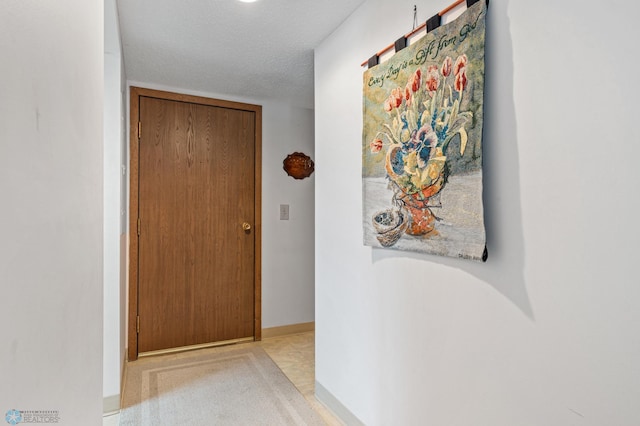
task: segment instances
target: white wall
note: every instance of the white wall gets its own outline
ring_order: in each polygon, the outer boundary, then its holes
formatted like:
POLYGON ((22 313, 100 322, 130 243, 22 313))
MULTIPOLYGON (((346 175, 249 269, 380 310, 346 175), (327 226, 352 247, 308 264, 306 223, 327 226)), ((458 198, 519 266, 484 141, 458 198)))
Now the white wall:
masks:
MULTIPOLYGON (((639 4, 630 2, 491 1, 488 14, 484 157, 485 210, 489 255, 487 264, 363 247, 361 224, 361 62, 406 30, 413 1, 368 0, 315 50, 316 160, 320 165, 316 178, 316 380, 326 402, 367 424, 494 425, 640 425, 640 311, 640 288, 636 270, 640 234, 637 159, 640 155, 640 133, 635 125, 640 86, 636 81, 639 4)), ((448 2, 430 2, 429 10, 419 10, 423 21, 448 2)))
POLYGON ((127 81, 127 85, 255 104, 263 105, 262 165, 262 327, 266 328, 314 321, 314 196, 315 174, 305 180, 296 180, 288 176, 283 169, 283 160, 292 152, 301 151, 314 159, 314 138, 313 111, 266 100, 232 97, 220 94, 196 91, 141 82, 127 81), (290 204, 290 221, 279 221, 279 204, 290 204))
POLYGON ((314 148, 314 131, 313 110, 266 102, 263 109, 263 195, 262 204, 263 236, 262 278, 263 328, 273 327, 314 321, 314 208, 315 172, 308 178, 297 180, 287 175, 283 168, 283 160, 292 152, 303 152, 315 161, 314 148), (280 204, 289 204, 289 220, 280 220, 280 204))
POLYGON ((102 291, 103 117, 103 3, 78 0, 62 0, 54 2, 15 1, 3 2, 0 19, 0 192, 2 199, 0 218, 0 283, 3 303, 0 312, 0 377, 0 411, 3 417, 8 410, 58 410, 61 425, 100 425, 102 410, 102 291))
POLYGON ((125 326, 124 315, 126 311, 124 281, 121 271, 126 269, 125 256, 122 245, 126 220, 124 206, 121 201, 123 196, 121 163, 123 159, 123 147, 125 142, 124 99, 125 79, 123 75, 123 62, 117 11, 115 0, 105 0, 104 5, 105 34, 104 47, 104 203, 104 327, 103 350, 103 382, 104 412, 110 412, 119 409, 122 371, 125 353, 125 326))

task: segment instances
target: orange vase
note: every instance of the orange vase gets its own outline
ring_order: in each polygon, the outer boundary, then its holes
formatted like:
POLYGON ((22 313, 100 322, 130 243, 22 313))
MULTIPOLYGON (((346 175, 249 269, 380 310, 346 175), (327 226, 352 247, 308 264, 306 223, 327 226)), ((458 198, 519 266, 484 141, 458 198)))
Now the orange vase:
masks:
POLYGON ((409 219, 407 228, 405 233, 409 235, 418 236, 424 235, 434 230, 436 218, 429 206, 430 198, 438 194, 444 186, 446 181, 444 174, 441 172, 432 184, 425 187, 417 192, 410 194, 401 191, 398 199, 402 202, 409 213, 409 219))
POLYGON ((437 148, 435 156, 429 159, 426 165, 419 169, 414 165, 414 170, 410 170, 408 174, 406 169, 407 163, 399 154, 401 150, 400 144, 390 147, 386 157, 385 166, 388 176, 396 185, 396 200, 400 201, 409 213, 408 226, 404 233, 415 236, 422 236, 434 230, 436 218, 429 206, 430 198, 438 194, 446 184, 446 158, 443 154, 441 149, 437 148), (416 190, 414 178, 418 172, 422 179, 422 186, 416 190))
POLYGON ((415 199, 412 197, 407 197, 404 203, 406 208, 409 213, 409 219, 407 228, 405 231, 406 234, 415 236, 419 236, 427 234, 433 230, 435 226, 435 219, 436 219, 431 210, 427 205, 428 199, 420 201, 415 199))

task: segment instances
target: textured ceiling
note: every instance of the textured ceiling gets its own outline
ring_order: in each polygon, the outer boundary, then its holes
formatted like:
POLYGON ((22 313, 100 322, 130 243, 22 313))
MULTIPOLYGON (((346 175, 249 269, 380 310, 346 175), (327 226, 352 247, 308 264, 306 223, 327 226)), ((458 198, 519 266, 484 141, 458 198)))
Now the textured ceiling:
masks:
POLYGON ((258 99, 271 99, 313 109, 313 51, 363 0, 262 0, 255 3, 244 3, 234 0, 118 0, 118 7, 127 78, 134 81, 171 86, 185 89, 258 99))

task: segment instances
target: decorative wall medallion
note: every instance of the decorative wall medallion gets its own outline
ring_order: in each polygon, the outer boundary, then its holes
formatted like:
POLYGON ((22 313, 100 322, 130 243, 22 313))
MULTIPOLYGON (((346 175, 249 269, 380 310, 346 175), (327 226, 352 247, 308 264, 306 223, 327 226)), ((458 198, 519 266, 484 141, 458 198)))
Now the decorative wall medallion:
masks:
POLYGON ((313 173, 314 169, 314 163, 312 159, 308 156, 303 153, 299 152, 295 152, 288 155, 283 162, 283 168, 287 173, 290 177, 291 176, 296 179, 303 179, 309 177, 313 173))

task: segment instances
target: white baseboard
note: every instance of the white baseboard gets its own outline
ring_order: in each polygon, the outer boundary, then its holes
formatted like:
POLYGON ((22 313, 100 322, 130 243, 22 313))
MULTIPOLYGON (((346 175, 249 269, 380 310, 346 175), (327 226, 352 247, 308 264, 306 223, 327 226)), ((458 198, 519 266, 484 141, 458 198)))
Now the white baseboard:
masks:
POLYGON ((103 397, 103 416, 108 416, 116 413, 120 411, 120 405, 121 395, 119 394, 103 397))
POLYGON ((315 398, 319 401, 339 419, 345 424, 349 426, 364 426, 365 424, 361 421, 332 394, 317 381, 315 383, 315 398))

